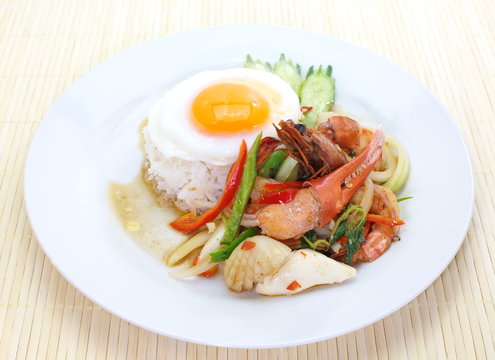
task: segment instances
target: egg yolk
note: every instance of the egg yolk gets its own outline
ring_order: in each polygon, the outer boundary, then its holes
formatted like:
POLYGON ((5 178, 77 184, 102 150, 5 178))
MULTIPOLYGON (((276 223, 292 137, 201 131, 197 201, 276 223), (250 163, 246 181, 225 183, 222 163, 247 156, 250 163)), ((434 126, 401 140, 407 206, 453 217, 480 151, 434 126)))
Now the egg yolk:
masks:
POLYGON ((195 121, 200 124, 202 129, 209 133, 229 133, 252 129, 264 123, 269 118, 269 104, 265 97, 258 91, 252 87, 245 84, 233 83, 220 83, 211 86, 205 89, 197 96, 192 105, 192 116, 195 121))

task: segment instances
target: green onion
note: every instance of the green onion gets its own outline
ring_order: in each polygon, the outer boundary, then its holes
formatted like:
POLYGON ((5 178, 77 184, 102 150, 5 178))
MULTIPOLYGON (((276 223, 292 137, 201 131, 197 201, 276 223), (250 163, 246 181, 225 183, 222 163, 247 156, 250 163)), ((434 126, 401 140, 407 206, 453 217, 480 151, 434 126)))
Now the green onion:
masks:
POLYGON ((249 200, 249 198, 253 188, 257 173, 256 168, 256 162, 260 140, 261 140, 262 134, 260 133, 255 140, 248 153, 247 156, 240 185, 236 195, 230 216, 226 225, 226 231, 221 243, 228 245, 234 240, 238 233, 242 217, 249 200))
POLYGON ((235 249, 240 244, 245 240, 256 235, 258 230, 254 228, 250 228, 245 230, 233 241, 229 245, 218 250, 214 252, 210 253, 211 261, 209 262, 221 262, 227 260, 235 249))
POLYGON ((405 201, 406 200, 414 198, 411 196, 407 196, 409 197, 405 197, 399 198, 398 197, 397 202, 405 201))

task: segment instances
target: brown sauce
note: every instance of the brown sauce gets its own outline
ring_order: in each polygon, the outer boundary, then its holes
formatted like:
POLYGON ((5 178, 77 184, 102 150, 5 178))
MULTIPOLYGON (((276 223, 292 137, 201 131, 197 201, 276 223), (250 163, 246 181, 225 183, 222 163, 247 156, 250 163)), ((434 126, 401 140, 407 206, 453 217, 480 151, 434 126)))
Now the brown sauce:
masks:
POLYGON ((149 185, 145 183, 141 174, 140 174, 129 183, 111 183, 109 187, 109 194, 111 203, 115 213, 125 229, 132 238, 143 248, 154 257, 160 260, 164 259, 182 242, 187 238, 187 235, 182 234, 172 229, 167 225, 181 214, 174 207, 160 206, 157 204, 155 196, 149 185))
POLYGON ((175 231, 167 225, 181 214, 174 207, 160 206, 157 204, 155 196, 149 185, 145 183, 140 173, 131 183, 111 183, 109 187, 109 193, 111 202, 115 213, 125 229, 134 240, 139 245, 154 257, 160 260, 164 259, 182 242, 187 238, 187 236, 175 231))

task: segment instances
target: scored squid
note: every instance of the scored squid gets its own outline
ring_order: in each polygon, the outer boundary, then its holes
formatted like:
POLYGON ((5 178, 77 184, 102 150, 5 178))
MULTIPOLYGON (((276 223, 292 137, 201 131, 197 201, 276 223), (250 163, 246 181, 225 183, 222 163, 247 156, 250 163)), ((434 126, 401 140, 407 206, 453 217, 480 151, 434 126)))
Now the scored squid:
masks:
POLYGON ((279 295, 293 295, 314 286, 329 284, 340 283, 356 275, 357 271, 352 267, 334 260, 318 252, 308 249, 303 249, 292 252, 277 272, 262 279, 258 284, 256 288, 256 292, 262 295, 274 296, 279 295))
POLYGON ((266 236, 259 235, 250 238, 239 245, 225 262, 224 277, 226 283, 229 289, 238 292, 246 290, 248 291, 252 289, 255 283, 259 282, 264 276, 270 275, 276 272, 290 253, 291 249, 286 245, 278 241, 272 239, 266 236))

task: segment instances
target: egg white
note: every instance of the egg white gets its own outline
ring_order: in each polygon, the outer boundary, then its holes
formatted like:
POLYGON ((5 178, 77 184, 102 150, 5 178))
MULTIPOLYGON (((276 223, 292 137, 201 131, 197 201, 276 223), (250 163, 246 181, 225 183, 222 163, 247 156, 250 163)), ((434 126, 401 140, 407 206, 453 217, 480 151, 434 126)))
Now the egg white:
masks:
POLYGON ((298 96, 287 83, 274 74, 264 71, 240 68, 216 71, 205 71, 190 77, 167 92, 163 97, 151 110, 148 117, 148 125, 146 130, 153 145, 166 157, 170 158, 175 157, 186 160, 202 161, 215 165, 231 165, 237 157, 242 138, 247 142, 249 148, 260 131, 265 136, 275 136, 276 133, 272 124, 277 124, 281 120, 293 119, 298 120, 301 116, 298 96), (191 118, 191 107, 198 94, 206 88, 212 85, 226 82, 242 83, 253 87, 264 95, 269 102, 270 112, 268 120, 262 124, 248 131, 244 131, 219 135, 202 132, 194 123, 191 118))

